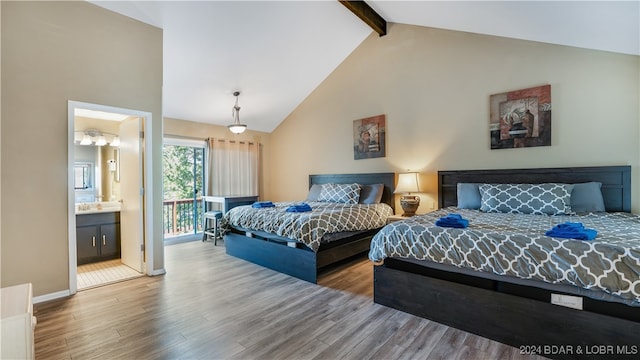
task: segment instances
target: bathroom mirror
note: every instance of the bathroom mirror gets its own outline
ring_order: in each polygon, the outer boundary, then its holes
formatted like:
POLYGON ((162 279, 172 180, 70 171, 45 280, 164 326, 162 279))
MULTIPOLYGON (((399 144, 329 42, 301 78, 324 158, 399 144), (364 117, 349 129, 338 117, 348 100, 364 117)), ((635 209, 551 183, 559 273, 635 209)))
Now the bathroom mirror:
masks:
POLYGON ((93 189, 94 185, 93 180, 93 170, 94 168, 92 163, 86 162, 75 162, 74 167, 74 190, 89 190, 93 189))

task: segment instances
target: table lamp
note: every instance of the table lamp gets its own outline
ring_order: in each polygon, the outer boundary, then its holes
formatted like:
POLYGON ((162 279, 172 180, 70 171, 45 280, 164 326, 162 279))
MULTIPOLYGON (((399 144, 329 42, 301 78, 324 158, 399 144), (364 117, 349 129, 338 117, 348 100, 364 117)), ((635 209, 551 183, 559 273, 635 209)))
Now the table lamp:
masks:
POLYGON ((406 173, 400 173, 398 176, 398 182, 393 194, 402 193, 400 203, 404 212, 401 216, 408 217, 413 216, 418 208, 420 201, 420 197, 416 195, 411 195, 411 193, 416 193, 420 191, 418 184, 418 173, 414 172, 410 172, 406 173))

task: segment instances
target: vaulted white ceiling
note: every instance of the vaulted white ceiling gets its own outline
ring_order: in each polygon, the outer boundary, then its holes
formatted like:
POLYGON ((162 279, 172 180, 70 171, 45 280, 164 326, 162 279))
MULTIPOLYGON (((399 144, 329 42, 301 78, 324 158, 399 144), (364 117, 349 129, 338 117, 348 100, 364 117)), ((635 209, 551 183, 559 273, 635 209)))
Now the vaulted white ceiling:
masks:
MULTIPOLYGON (((226 126, 232 122, 231 109, 234 103, 233 91, 240 90, 240 120, 254 130, 271 132, 373 31, 338 1, 91 1, 100 6, 163 29, 164 45, 163 116, 226 126)), ((625 1, 367 1, 386 21, 500 36, 629 54, 640 55, 640 1, 625 1)))

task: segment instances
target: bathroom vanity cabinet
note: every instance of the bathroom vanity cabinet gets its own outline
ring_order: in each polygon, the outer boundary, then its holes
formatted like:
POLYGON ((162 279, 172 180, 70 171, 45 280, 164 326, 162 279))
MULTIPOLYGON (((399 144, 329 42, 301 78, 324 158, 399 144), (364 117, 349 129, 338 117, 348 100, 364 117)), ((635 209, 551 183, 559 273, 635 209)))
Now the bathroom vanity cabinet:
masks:
POLYGON ((99 212, 88 214, 76 214, 76 221, 77 262, 78 265, 94 262, 120 258, 120 212, 99 212))

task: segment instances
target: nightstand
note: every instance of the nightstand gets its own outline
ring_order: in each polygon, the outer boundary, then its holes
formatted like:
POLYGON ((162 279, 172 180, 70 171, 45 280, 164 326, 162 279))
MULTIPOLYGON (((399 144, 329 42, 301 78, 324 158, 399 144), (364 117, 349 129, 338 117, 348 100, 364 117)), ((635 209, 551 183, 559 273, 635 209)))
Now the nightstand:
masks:
POLYGON ((410 217, 405 217, 399 214, 395 215, 392 215, 387 218, 387 224, 397 221, 401 221, 402 220, 407 219, 410 217))

